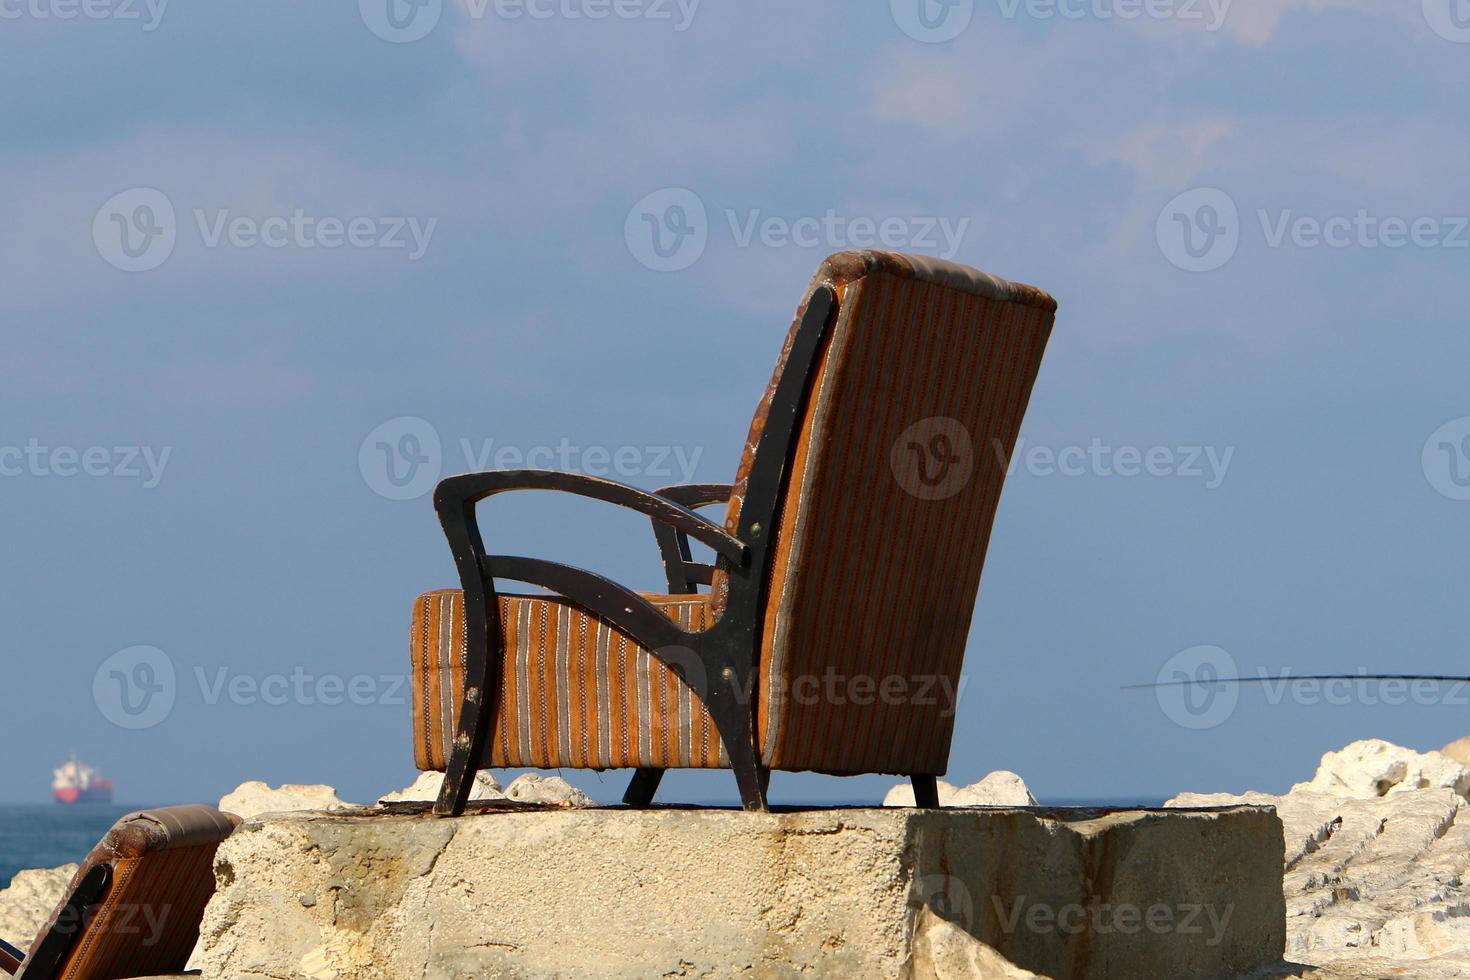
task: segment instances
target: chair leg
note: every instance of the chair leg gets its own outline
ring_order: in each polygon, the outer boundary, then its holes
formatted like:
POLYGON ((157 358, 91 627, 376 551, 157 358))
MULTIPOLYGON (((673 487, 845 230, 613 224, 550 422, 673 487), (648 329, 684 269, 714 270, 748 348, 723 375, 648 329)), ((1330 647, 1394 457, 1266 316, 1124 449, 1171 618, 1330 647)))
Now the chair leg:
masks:
POLYGON ((456 733, 441 790, 433 810, 436 815, 458 817, 464 813, 474 786, 478 762, 482 759, 499 695, 499 679, 493 664, 500 663, 502 638, 498 618, 498 607, 488 603, 483 588, 475 589, 470 582, 466 588, 467 649, 471 651, 486 650, 483 656, 470 655, 467 659, 464 694, 456 733))
POLYGON ((767 810, 766 791, 770 772, 760 765, 754 742, 753 723, 749 707, 734 698, 726 698, 709 705, 710 712, 736 777, 743 808, 748 811, 763 811, 767 810))
POLYGON ((737 765, 732 755, 732 763, 734 767, 743 808, 748 811, 756 811, 763 812, 767 810, 766 790, 769 779, 769 770, 756 764, 752 750, 749 761, 737 765))
POLYGON ((623 804, 635 808, 645 808, 651 804, 666 770, 659 768, 639 768, 635 772, 623 797, 623 804))
POLYGON ((479 755, 478 746, 483 745, 484 731, 481 708, 478 702, 472 703, 467 699, 461 709, 462 716, 439 796, 432 810, 436 815, 458 817, 464 813, 473 788, 476 771, 471 760, 479 755))
POLYGON ((940 807, 938 792, 937 777, 933 775, 911 775, 911 781, 914 792, 916 808, 935 809, 940 807))

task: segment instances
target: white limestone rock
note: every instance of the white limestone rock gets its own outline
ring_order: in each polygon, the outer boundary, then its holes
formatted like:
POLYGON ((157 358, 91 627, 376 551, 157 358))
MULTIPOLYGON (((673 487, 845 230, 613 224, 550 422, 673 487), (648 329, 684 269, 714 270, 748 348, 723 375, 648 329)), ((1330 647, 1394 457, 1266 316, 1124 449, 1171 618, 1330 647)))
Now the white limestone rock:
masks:
POLYGON ((38 932, 62 898, 71 879, 79 868, 76 863, 50 869, 22 870, 13 877, 8 887, 0 891, 0 938, 23 950, 27 949, 38 932))
POLYGON ((1419 752, 1372 739, 1326 754, 1313 780, 1296 784, 1288 794, 1181 794, 1165 804, 1170 807, 1203 807, 1244 803, 1275 806, 1283 823, 1285 840, 1284 891, 1287 903, 1287 960, 1303 965, 1300 972, 1287 974, 1319 980, 1356 980, 1360 977, 1470 977, 1470 889, 1461 878, 1470 880, 1470 806, 1464 792, 1469 771, 1444 754, 1419 752))
POLYGON ((574 787, 563 778, 554 776, 549 777, 527 772, 513 780, 504 792, 505 798, 515 802, 572 807, 593 807, 597 804, 582 791, 574 787))
POLYGON ((1318 792, 1337 797, 1368 799, 1432 788, 1448 788, 1464 799, 1470 796, 1470 769, 1448 756, 1437 752, 1420 753, 1382 740, 1372 739, 1352 743, 1341 750, 1324 754, 1315 777, 1308 782, 1297 784, 1292 791, 1318 792))
MULTIPOLYGON (((411 785, 400 790, 386 794, 377 801, 380 805, 389 803, 433 801, 437 800, 445 777, 443 773, 431 771, 422 773, 411 785)), ((499 782, 489 770, 482 770, 476 774, 474 784, 470 796, 470 800, 496 800, 506 798, 504 790, 499 782)))
POLYGON ((1035 806, 1037 802, 1022 778, 1016 773, 1002 770, 990 773, 978 782, 958 790, 947 804, 953 806, 1035 806))
POLYGON ((274 788, 261 781, 246 781, 219 801, 220 810, 238 815, 244 819, 253 819, 265 813, 301 811, 333 811, 351 808, 355 805, 341 800, 333 787, 319 784, 287 784, 274 788))
POLYGON ((1463 765, 1470 766, 1470 735, 1456 740, 1448 744, 1439 750, 1440 754, 1445 755, 1463 765))
MULTIPOLYGON (((943 780, 938 781, 938 793, 941 806, 948 807, 981 806, 1034 806, 1038 803, 1020 776, 1013 772, 1003 770, 990 773, 981 780, 969 786, 958 787, 943 780)), ((906 780, 887 791, 883 801, 884 807, 912 807, 916 803, 911 783, 906 780)))

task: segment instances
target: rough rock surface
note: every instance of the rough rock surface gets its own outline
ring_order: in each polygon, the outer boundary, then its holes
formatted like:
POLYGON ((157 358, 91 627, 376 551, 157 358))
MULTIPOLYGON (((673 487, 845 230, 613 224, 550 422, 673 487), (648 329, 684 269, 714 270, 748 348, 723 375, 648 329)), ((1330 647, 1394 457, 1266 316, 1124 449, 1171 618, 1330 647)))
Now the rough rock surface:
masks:
POLYGON ((597 805, 591 798, 560 777, 547 777, 532 773, 526 773, 513 780, 505 791, 505 798, 519 803, 553 805, 568 807, 591 807, 597 805))
POLYGON ((1450 743, 1439 750, 1441 754, 1445 755, 1463 765, 1470 766, 1470 735, 1450 743))
POLYGON ((1462 794, 1467 770, 1440 753, 1419 753, 1381 741, 1358 742, 1325 757, 1315 778, 1278 797, 1265 794, 1182 794, 1165 805, 1193 807, 1245 803, 1274 805, 1283 822, 1286 842, 1284 886, 1287 909, 1287 960, 1304 966, 1298 975, 1326 980, 1405 976, 1429 978, 1470 976, 1470 890, 1462 880, 1470 866, 1470 806, 1462 794))
MULTIPOLYGON (((476 774, 476 784, 471 793, 471 800, 495 800, 506 799, 521 803, 553 805, 571 807, 587 807, 597 805, 592 799, 561 777, 549 777, 534 773, 526 773, 513 780, 508 787, 502 788, 501 784, 489 770, 483 770, 476 774)), ((402 790, 387 794, 378 800, 379 804, 431 801, 436 800, 445 777, 441 772, 425 772, 414 783, 402 790)))
POLYGON ((926 907, 919 910, 912 942, 911 980, 1027 980, 1049 980, 1047 978, 1015 966, 995 950, 953 923, 941 918, 926 907))
POLYGON ((1355 741, 1340 751, 1324 754, 1314 779, 1294 785, 1291 792, 1315 792, 1351 798, 1375 798, 1433 788, 1449 788, 1462 797, 1470 795, 1470 768, 1438 752, 1421 753, 1380 740, 1355 741))
MULTIPOLYGON (((407 802, 433 801, 437 799, 445 777, 442 772, 423 772, 413 783, 401 790, 389 793, 378 799, 380 804, 407 802)), ((505 798, 504 790, 499 782, 489 770, 482 770, 476 774, 475 783, 470 795, 470 800, 489 800, 505 798)))
POLYGON ((19 871, 12 879, 9 887, 0 892, 0 937, 23 950, 27 948, 60 900, 78 865, 70 864, 58 868, 19 871))
POLYGON ((218 809, 249 819, 268 813, 314 810, 340 810, 355 806, 340 799, 333 787, 324 785, 287 784, 274 788, 261 781, 246 781, 221 799, 218 809))
MULTIPOLYGON (((965 787, 959 787, 942 780, 938 782, 940 806, 960 807, 965 806, 1035 806, 1037 802, 1020 776, 1013 772, 1003 770, 990 773, 978 782, 965 787)), ((911 783, 906 780, 887 791, 883 801, 884 807, 912 807, 916 803, 911 783)))
POLYGON ((768 976, 955 977, 1008 969, 1005 960, 1045 976, 1234 976, 1280 962, 1284 939, 1280 884, 1281 824, 1270 811, 1248 808, 1192 813, 862 809, 749 813, 725 810, 538 809, 507 803, 455 820, 379 810, 279 814, 244 824, 221 848, 215 866, 220 889, 206 912, 197 962, 207 978, 283 978, 768 976), (1146 929, 1155 908, 1175 927, 1146 929), (920 928, 925 910, 953 926, 920 928))

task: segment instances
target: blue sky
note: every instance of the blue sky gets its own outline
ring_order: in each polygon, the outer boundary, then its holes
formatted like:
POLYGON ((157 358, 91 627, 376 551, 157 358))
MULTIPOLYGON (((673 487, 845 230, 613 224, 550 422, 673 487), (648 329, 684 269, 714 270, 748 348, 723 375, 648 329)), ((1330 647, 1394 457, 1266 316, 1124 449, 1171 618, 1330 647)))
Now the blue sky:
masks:
MULTIPOLYGON (((1320 754, 1363 736, 1432 748, 1470 732, 1470 692, 1276 688, 1159 696, 1120 687, 1222 667, 1243 673, 1470 671, 1463 623, 1470 471, 1467 180, 1470 5, 1461 0, 1153 0, 973 0, 853 4, 636 0, 459 0, 320 4, 0 0, 0 325, 0 520, 7 546, 0 581, 10 692, 0 742, 4 800, 44 799, 51 767, 72 747, 116 776, 124 801, 212 800, 244 779, 330 783, 363 800, 413 779, 402 676, 411 599, 454 578, 427 496, 387 479, 377 442, 425 457, 425 480, 501 452, 599 468, 641 486, 732 477, 746 427, 803 286, 822 256, 878 235, 1051 290, 1062 306, 997 524, 970 639, 950 779, 1014 768, 1042 798, 1161 797, 1182 790, 1280 789, 1310 775, 1320 754), (170 691, 140 715, 119 709, 112 670, 170 691), (644 212, 677 248, 658 254, 644 212)), ((658 586, 660 567, 644 521, 597 505, 532 496, 488 506, 481 519, 498 550, 570 560, 641 587, 658 586)), ((776 800, 875 800, 892 780, 777 775, 776 800)), ((734 799, 728 774, 674 774, 669 798, 734 799)), ((621 794, 623 774, 565 773, 598 798, 621 794)))

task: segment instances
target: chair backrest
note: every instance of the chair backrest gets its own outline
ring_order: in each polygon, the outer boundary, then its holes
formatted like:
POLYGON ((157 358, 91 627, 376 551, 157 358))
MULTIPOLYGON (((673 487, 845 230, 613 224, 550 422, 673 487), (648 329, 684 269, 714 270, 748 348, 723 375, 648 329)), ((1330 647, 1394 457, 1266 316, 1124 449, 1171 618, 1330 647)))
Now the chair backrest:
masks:
POLYGON ((18 980, 102 980, 182 972, 196 943, 203 911, 214 891, 213 861, 217 847, 240 822, 238 817, 201 804, 135 812, 120 819, 80 866, 65 897, 32 944, 17 976, 18 980))
MULTIPOLYGON (((757 738, 764 765, 789 770, 939 774, 945 772, 968 629, 1001 487, 1055 315, 1056 302, 1044 292, 941 260, 873 251, 835 254, 820 267, 808 295, 832 286, 839 304, 812 376, 781 500, 766 596, 758 685, 757 738)), ((787 366, 784 353, 764 402, 757 412, 726 519, 734 532, 773 390, 787 366)), ((720 609, 730 584, 722 572, 715 577, 712 602, 720 609)))

